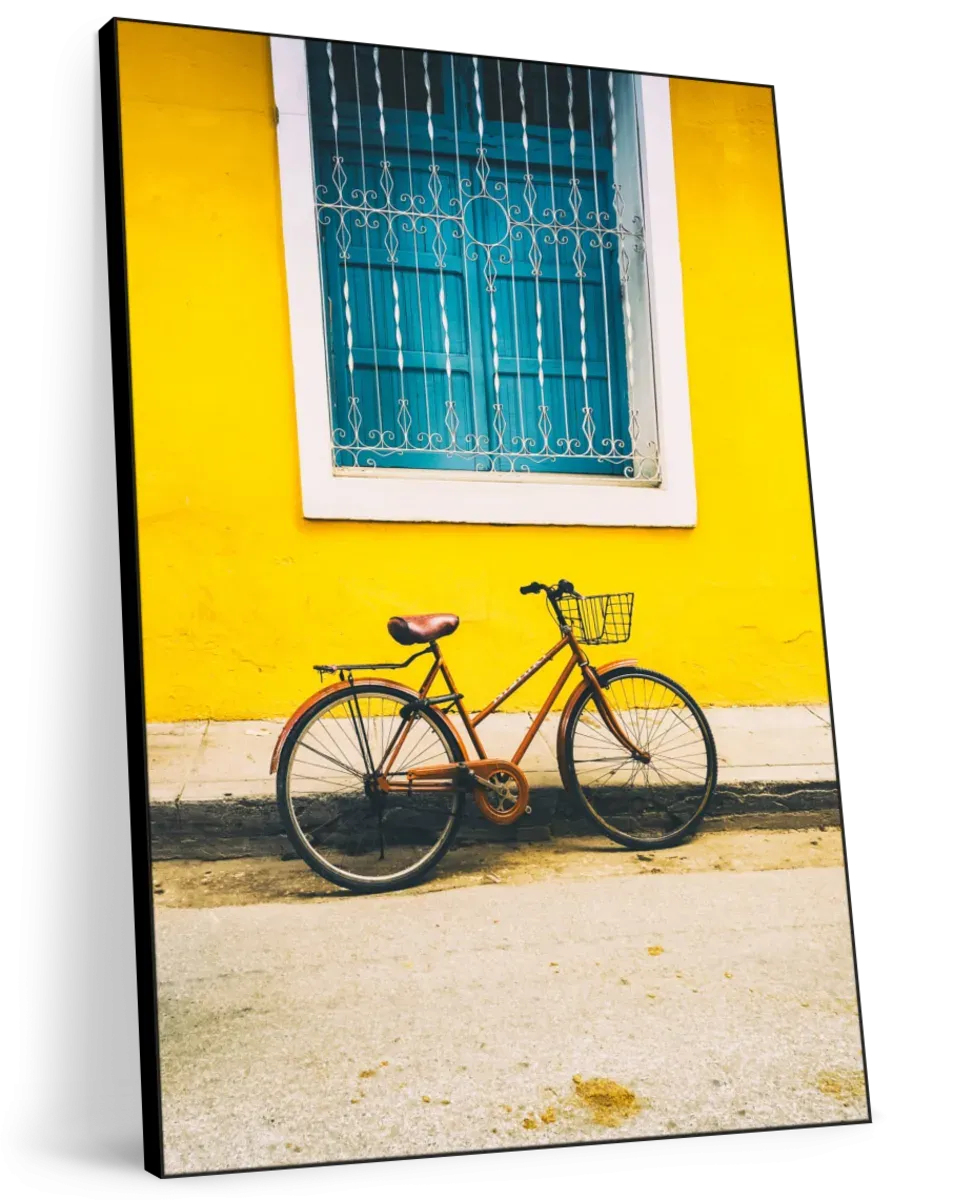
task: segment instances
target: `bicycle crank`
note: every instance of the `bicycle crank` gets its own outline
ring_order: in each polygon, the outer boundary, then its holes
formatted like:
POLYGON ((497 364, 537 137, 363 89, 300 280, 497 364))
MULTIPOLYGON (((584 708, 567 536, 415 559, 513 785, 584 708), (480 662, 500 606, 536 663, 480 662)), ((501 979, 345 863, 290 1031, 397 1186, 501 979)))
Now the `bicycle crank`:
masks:
POLYGON ((406 772, 410 787, 414 790, 425 781, 455 779, 458 783, 470 785, 476 805, 487 819, 498 825, 509 825, 529 811, 529 784, 524 774, 516 764, 507 760, 495 759, 483 759, 456 766, 419 767, 406 772))
POLYGON ((483 815, 496 824, 507 825, 517 820, 529 810, 529 785, 525 776, 518 766, 511 762, 503 760, 483 760, 469 765, 477 779, 474 788, 474 798, 483 815))

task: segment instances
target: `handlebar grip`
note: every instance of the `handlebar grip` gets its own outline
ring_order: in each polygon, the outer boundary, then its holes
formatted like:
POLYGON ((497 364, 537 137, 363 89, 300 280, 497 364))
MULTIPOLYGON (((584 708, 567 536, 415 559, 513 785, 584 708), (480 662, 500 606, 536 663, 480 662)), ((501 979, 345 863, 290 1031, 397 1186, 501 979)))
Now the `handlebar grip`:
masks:
POLYGON ((543 590, 544 590, 543 585, 537 582, 533 582, 527 585, 521 586, 519 590, 522 595, 535 594, 543 590))
POLYGON ((574 595, 575 591, 574 584, 567 580, 563 579, 558 582, 557 591, 559 595, 574 595))

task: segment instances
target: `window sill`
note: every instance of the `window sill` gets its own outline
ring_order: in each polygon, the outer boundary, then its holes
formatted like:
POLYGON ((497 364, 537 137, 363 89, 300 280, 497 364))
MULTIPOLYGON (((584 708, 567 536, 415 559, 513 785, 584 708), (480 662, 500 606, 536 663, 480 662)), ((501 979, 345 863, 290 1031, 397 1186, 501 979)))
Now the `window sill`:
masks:
POLYGON ((650 526, 692 527, 696 522, 696 501, 693 489, 656 486, 631 480, 595 481, 590 478, 487 478, 455 478, 435 472, 365 471, 322 474, 309 481, 303 476, 303 507, 306 518, 321 519, 501 524, 506 525, 611 526, 619 527, 650 526))

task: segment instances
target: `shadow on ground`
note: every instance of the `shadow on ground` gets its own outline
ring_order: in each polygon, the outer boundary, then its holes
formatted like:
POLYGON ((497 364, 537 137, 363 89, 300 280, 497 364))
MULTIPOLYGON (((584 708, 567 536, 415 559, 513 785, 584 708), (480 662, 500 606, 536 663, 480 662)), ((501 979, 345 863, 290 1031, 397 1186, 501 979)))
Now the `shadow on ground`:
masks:
MULTIPOLYGON (((450 851, 428 879, 404 893, 412 895, 476 886, 502 886, 539 882, 550 879, 580 880, 646 874, 681 874, 705 871, 761 871, 808 867, 835 867, 843 864, 841 833, 838 826, 825 824, 796 829, 726 828, 702 832, 684 845, 656 851, 635 851, 614 845, 597 835, 553 839, 546 842, 461 845, 450 851)), ((335 901, 350 896, 317 875, 301 861, 251 857, 213 861, 169 860, 153 864, 155 903, 161 907, 213 907, 288 902, 335 901)))

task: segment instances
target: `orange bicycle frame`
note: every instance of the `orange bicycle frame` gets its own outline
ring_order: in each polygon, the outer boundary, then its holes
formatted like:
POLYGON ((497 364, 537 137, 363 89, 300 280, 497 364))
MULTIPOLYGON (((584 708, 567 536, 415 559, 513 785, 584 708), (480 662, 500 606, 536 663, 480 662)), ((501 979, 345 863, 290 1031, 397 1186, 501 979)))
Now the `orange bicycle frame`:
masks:
MULTIPOLYGON (((567 646, 572 650, 569 659, 510 760, 516 765, 522 760, 563 689, 575 667, 579 667, 593 690, 598 711, 616 739, 639 760, 646 760, 646 754, 631 741, 618 721, 604 697, 602 683, 571 630, 566 630, 558 642, 491 702, 472 717, 468 711, 438 644, 434 641, 429 645, 434 660, 418 692, 418 702, 427 701, 434 682, 439 674, 449 690, 449 701, 455 705, 469 739, 479 759, 487 759, 488 755, 476 728, 540 670, 551 661, 567 646)), ((380 773, 387 776, 407 736, 412 719, 407 719, 398 738, 378 767, 380 773)), ((399 786, 390 782, 386 785, 393 791, 399 786)), ((434 781, 430 780, 424 787, 429 787, 434 781)), ((465 758, 468 763, 477 760, 465 758)))

